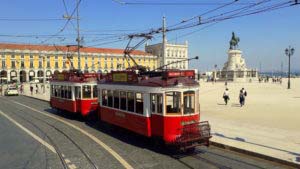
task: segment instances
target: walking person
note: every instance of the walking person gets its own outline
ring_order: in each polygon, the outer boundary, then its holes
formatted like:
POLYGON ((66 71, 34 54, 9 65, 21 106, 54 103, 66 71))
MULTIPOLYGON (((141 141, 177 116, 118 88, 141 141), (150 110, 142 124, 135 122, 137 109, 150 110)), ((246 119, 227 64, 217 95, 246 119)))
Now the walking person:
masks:
POLYGON ((245 100, 247 95, 247 91, 243 88, 241 89, 242 91, 244 96, 244 100, 243 105, 245 104, 245 100))
POLYGON ((239 102, 242 108, 242 106, 243 106, 245 101, 245 97, 243 92, 244 91, 240 90, 239 98, 239 102))
POLYGON ((23 84, 21 84, 20 89, 20 93, 23 94, 24 92, 24 88, 23 84))
POLYGON ((30 90, 32 96, 33 94, 33 87, 34 86, 30 85, 30 90))
POLYGON ((226 106, 228 102, 229 99, 230 101, 228 88, 226 88, 223 94, 223 98, 226 106))

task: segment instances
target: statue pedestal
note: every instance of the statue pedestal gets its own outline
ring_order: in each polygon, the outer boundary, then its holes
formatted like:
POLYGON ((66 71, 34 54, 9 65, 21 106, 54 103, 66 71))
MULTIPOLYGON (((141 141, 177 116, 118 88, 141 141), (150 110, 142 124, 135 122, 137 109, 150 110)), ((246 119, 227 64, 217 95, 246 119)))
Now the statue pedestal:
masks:
POLYGON ((245 66, 245 61, 242 57, 242 51, 240 50, 229 50, 228 53, 228 60, 224 66, 223 71, 224 69, 228 71, 244 70, 246 69, 245 66))
POLYGON ((257 81, 258 77, 257 76, 257 71, 255 70, 247 69, 246 66, 245 60, 242 56, 242 51, 237 49, 230 49, 228 52, 228 61, 225 63, 223 68, 219 75, 218 79, 221 81, 231 81, 240 82, 257 81), (254 73, 252 72, 255 71, 254 73))

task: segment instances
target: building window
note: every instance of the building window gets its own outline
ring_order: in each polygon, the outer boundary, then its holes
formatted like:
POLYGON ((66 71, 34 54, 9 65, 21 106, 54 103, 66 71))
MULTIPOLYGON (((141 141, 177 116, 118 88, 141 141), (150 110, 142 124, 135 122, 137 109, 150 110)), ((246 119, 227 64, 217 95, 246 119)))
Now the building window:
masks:
POLYGON ((33 62, 34 61, 30 60, 30 68, 33 68, 33 62))
POLYGON ((21 67, 23 70, 24 66, 24 61, 22 59, 21 63, 21 67))
POLYGON ((42 68, 42 61, 39 61, 39 68, 42 68))
POLYGON ((14 68, 15 68, 15 61, 11 61, 11 67, 14 68))
POLYGON ((2 68, 3 70, 6 66, 6 64, 5 60, 2 59, 2 68))

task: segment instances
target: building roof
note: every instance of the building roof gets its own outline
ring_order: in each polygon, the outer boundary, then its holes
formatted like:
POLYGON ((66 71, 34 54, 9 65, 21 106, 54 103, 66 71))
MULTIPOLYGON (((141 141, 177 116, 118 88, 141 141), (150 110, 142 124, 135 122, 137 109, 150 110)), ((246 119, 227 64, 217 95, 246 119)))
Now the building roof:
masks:
MULTIPOLYGON (((71 52, 75 52, 77 51, 77 47, 75 46, 69 46, 71 47, 63 46, 58 46, 42 45, 22 44, 14 44, 4 43, 0 43, 0 49, 20 50, 29 50, 48 51, 58 51, 67 52, 67 51, 71 52)), ((117 54, 123 54, 124 50, 125 49, 106 48, 97 48, 87 47, 83 47, 79 49, 81 52, 90 53, 98 53, 117 54)), ((132 55, 140 55, 151 56, 152 54, 147 53, 143 51, 137 50, 136 50, 132 52, 132 55)))

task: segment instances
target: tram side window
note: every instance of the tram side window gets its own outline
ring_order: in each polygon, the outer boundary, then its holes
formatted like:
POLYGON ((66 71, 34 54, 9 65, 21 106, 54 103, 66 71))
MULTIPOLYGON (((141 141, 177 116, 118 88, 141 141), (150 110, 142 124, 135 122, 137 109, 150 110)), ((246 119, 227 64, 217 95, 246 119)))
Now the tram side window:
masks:
POLYGON ((119 108, 119 91, 113 91, 114 101, 114 108, 120 109, 119 108))
POLYGON ((69 86, 67 87, 68 91, 68 99, 72 99, 72 90, 71 86, 69 86))
POLYGON ((188 92, 184 92, 184 114, 191 114, 195 112, 195 92, 193 91, 186 91, 188 92))
POLYGON ((51 96, 55 96, 55 90, 54 85, 51 85, 51 96))
POLYGON ((180 113, 181 111, 180 104, 181 106, 181 93, 179 92, 166 92, 166 113, 180 113))
POLYGON ((77 99, 81 99, 81 87, 80 86, 76 86, 75 89, 75 98, 77 99))
POLYGON ((127 101, 128 105, 127 110, 128 111, 134 112, 134 93, 132 92, 127 92, 127 101))
POLYGON ((126 110, 127 105, 126 102, 126 92, 122 91, 120 91, 120 109, 122 110, 126 110))
POLYGON ((141 93, 136 93, 136 111, 135 112, 139 114, 143 114, 143 94, 141 93))
POLYGON ((61 97, 61 86, 57 86, 57 97, 61 97))
POLYGON ((156 101, 157 103, 156 98, 156 94, 152 94, 150 95, 151 99, 151 113, 156 113, 156 104, 157 106, 156 101))
POLYGON ((83 93, 82 91, 83 95, 82 94, 83 98, 91 98, 91 86, 89 85, 83 85, 83 93))
POLYGON ((107 90, 104 90, 103 88, 102 93, 102 104, 103 106, 107 106, 108 100, 107 90))
POLYGON ((162 114, 162 112, 163 98, 162 94, 152 94, 150 95, 151 99, 151 113, 157 113, 162 114))
POLYGON ((97 98, 98 97, 97 86, 98 85, 94 85, 93 88, 93 98, 97 98))
POLYGON ((113 107, 113 92, 111 90, 107 90, 108 99, 108 103, 107 106, 112 107, 113 107))
POLYGON ((60 93, 61 93, 60 97, 63 98, 64 98, 64 94, 65 94, 64 90, 64 86, 60 86, 60 93))
POLYGON ((162 114, 163 114, 163 95, 161 94, 157 94, 157 113, 162 114))
POLYGON ((54 90, 54 96, 57 97, 58 97, 58 86, 55 85, 54 88, 55 92, 54 90))
POLYGON ((64 86, 65 97, 64 98, 68 99, 68 86, 64 86))

